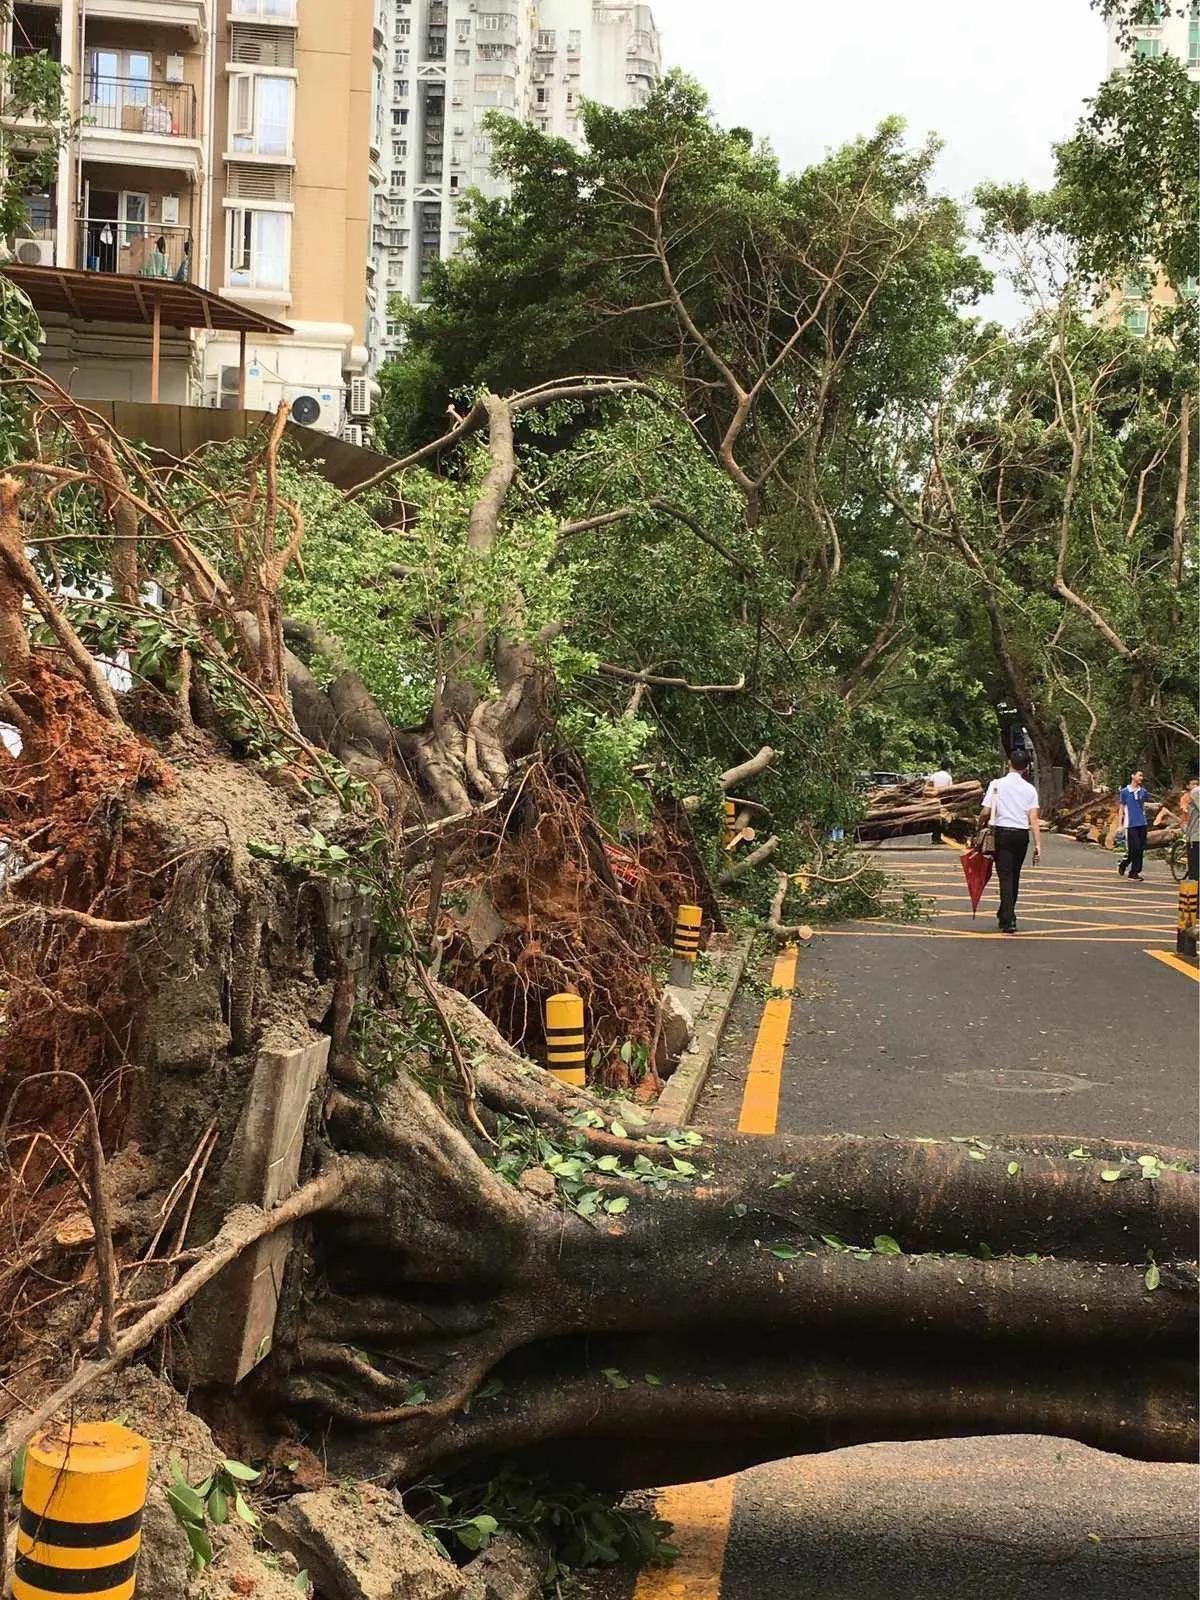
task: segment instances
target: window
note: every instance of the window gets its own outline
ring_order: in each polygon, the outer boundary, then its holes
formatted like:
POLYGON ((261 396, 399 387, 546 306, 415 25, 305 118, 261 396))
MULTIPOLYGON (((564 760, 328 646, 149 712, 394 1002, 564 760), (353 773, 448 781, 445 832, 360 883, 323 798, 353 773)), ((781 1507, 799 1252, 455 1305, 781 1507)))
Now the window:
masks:
POLYGON ((1127 275, 1124 284, 1123 291, 1125 300, 1141 300, 1145 298, 1149 290, 1149 274, 1147 270, 1142 269, 1127 275))
POLYGON ((393 188, 402 188, 406 187, 407 181, 407 175, 405 170, 399 169, 392 169, 390 176, 390 186, 393 188))
POLYGON ((572 54, 578 54, 581 49, 581 30, 573 29, 568 31, 568 52, 572 54))
POLYGON ((394 161, 402 161, 406 159, 407 153, 407 141, 401 140, 394 140, 392 143, 392 157, 394 161))
POLYGON ((407 109, 399 110, 393 108, 392 115, 392 123, 393 127, 402 127, 407 126, 408 118, 409 113, 407 109))
POLYGON ((289 283, 291 216, 284 212, 255 211, 247 208, 232 208, 228 214, 228 262, 227 287, 286 290, 289 283))
POLYGON ((454 51, 454 64, 457 66, 469 66, 471 57, 469 48, 461 48, 454 51))
POLYGON ((517 24, 517 16, 507 13, 488 13, 480 16, 478 20, 480 32, 499 31, 515 31, 517 24))
POLYGON ((406 203, 401 199, 390 199, 388 206, 389 219, 394 225, 403 221, 406 203))
POLYGON ((1134 55, 1140 59, 1157 59, 1163 55, 1163 45, 1161 39, 1151 38, 1138 38, 1135 43, 1134 55))
POLYGON ((542 87, 536 88, 536 103, 540 106, 545 106, 548 102, 549 97, 547 88, 542 87))
POLYGON ((485 93, 498 92, 503 86, 505 81, 502 75, 491 73, 487 74, 481 73, 475 76, 475 93, 485 93))
POLYGON ((233 152, 277 156, 291 156, 295 85, 293 79, 258 73, 239 72, 231 75, 229 95, 229 147, 233 152))
POLYGON ((1188 34, 1188 65, 1192 67, 1200 66, 1200 3, 1193 3, 1189 11, 1188 34))
POLYGON ((399 70, 407 70, 409 62, 409 52, 406 48, 395 51, 393 66, 399 70))
POLYGON ((556 35, 553 29, 538 31, 536 49, 547 51, 554 51, 556 47, 556 35))
POLYGON ((407 99, 409 92, 409 81, 406 79, 396 79, 394 82, 394 91, 393 98, 396 100, 407 99))
POLYGON ((277 20, 294 20, 296 15, 296 0, 233 0, 230 10, 233 15, 240 17, 259 17, 277 20))
POLYGON ((1129 333, 1136 337, 1143 337, 1147 334, 1149 325, 1149 309, 1145 306, 1134 305, 1127 308, 1124 317, 1124 326, 1129 333))
POLYGON ((1190 300, 1197 298, 1198 290, 1200 290, 1200 280, 1195 274, 1189 274, 1183 281, 1179 291, 1182 298, 1190 300))
POLYGON ((120 197, 120 243, 127 246, 132 240, 146 238, 149 209, 148 195, 143 193, 123 191, 120 197))
POLYGON ((411 33, 411 19, 403 17, 398 17, 396 21, 395 35, 397 39, 408 37, 411 33))

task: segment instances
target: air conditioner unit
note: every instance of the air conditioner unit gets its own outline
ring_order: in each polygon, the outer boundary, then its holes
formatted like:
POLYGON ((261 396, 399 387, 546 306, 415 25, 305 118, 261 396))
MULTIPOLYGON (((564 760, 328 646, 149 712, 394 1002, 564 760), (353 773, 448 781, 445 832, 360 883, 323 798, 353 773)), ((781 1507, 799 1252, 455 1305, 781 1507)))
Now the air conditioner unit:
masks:
POLYGON ((45 266, 54 266, 55 242, 49 239, 19 239, 15 245, 15 260, 22 265, 45 266))
POLYGON ((370 416, 371 410, 371 390, 369 380, 364 376, 356 376, 351 379, 349 394, 349 410, 352 415, 358 417, 370 416))
MULTIPOLYGON (((236 365, 224 365, 220 367, 218 405, 220 409, 234 410, 239 409, 240 368, 236 365)), ((264 377, 263 368, 255 361, 251 361, 246 366, 245 409, 251 411, 265 410, 264 377)))
POLYGON ((365 448, 366 438, 365 429, 359 424, 350 424, 344 429, 343 436, 344 441, 358 448, 365 448))
POLYGON ((320 422, 323 412, 323 405, 316 395, 308 393, 299 393, 291 397, 290 403, 292 420, 303 426, 313 427, 320 422))

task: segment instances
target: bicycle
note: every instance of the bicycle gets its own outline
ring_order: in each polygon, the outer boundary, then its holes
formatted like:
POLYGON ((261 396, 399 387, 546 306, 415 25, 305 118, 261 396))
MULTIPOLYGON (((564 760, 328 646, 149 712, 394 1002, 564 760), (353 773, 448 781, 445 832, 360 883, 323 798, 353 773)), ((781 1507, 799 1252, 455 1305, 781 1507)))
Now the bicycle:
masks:
POLYGON ((1184 882, 1187 876, 1187 841, 1181 833, 1167 848, 1166 852, 1168 865, 1174 882, 1179 883, 1184 882))

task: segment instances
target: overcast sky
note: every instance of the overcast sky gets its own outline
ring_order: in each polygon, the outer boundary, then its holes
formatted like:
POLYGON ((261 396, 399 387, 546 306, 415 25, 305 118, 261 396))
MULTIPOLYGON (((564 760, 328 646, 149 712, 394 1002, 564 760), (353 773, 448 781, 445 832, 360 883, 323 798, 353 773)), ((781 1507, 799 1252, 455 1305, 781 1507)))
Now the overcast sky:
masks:
POLYGON ((650 0, 664 43, 664 66, 681 67, 703 82, 723 125, 743 125, 768 138, 786 168, 802 167, 851 137, 870 132, 889 113, 904 116, 914 140, 934 131, 944 142, 937 175, 945 190, 964 200, 982 179, 1046 181, 1052 172, 1051 144, 1066 136, 1105 73, 1105 28, 1083 0, 774 0, 650 0))

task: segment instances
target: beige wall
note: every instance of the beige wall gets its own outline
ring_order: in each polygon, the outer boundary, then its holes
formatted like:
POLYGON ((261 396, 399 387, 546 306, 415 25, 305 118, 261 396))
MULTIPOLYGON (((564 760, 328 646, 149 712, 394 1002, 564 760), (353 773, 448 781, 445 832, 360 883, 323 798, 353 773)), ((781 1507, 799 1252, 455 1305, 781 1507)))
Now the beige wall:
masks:
POLYGON ((104 19, 88 21, 85 38, 85 58, 80 76, 86 82, 86 53, 94 48, 107 48, 148 51, 154 57, 154 74, 156 79, 164 78, 166 57, 170 55, 181 55, 184 59, 184 81, 192 86, 196 94, 198 136, 203 132, 203 53, 184 30, 104 19))
MULTIPOLYGON (((373 0, 299 0, 299 14, 290 304, 285 317, 291 322, 350 324, 359 343, 365 338, 365 281, 369 231, 368 143, 371 117, 373 0)), ((214 116, 212 285, 218 288, 224 280, 226 239, 223 203, 227 190, 223 154, 228 123, 228 76, 223 67, 229 58, 227 7, 217 5, 217 84, 214 116)))
POLYGON ((364 338, 364 303, 368 218, 368 145, 371 105, 371 46, 372 0, 300 0, 295 190, 291 319, 302 321, 342 322, 354 327, 359 343, 364 338))

